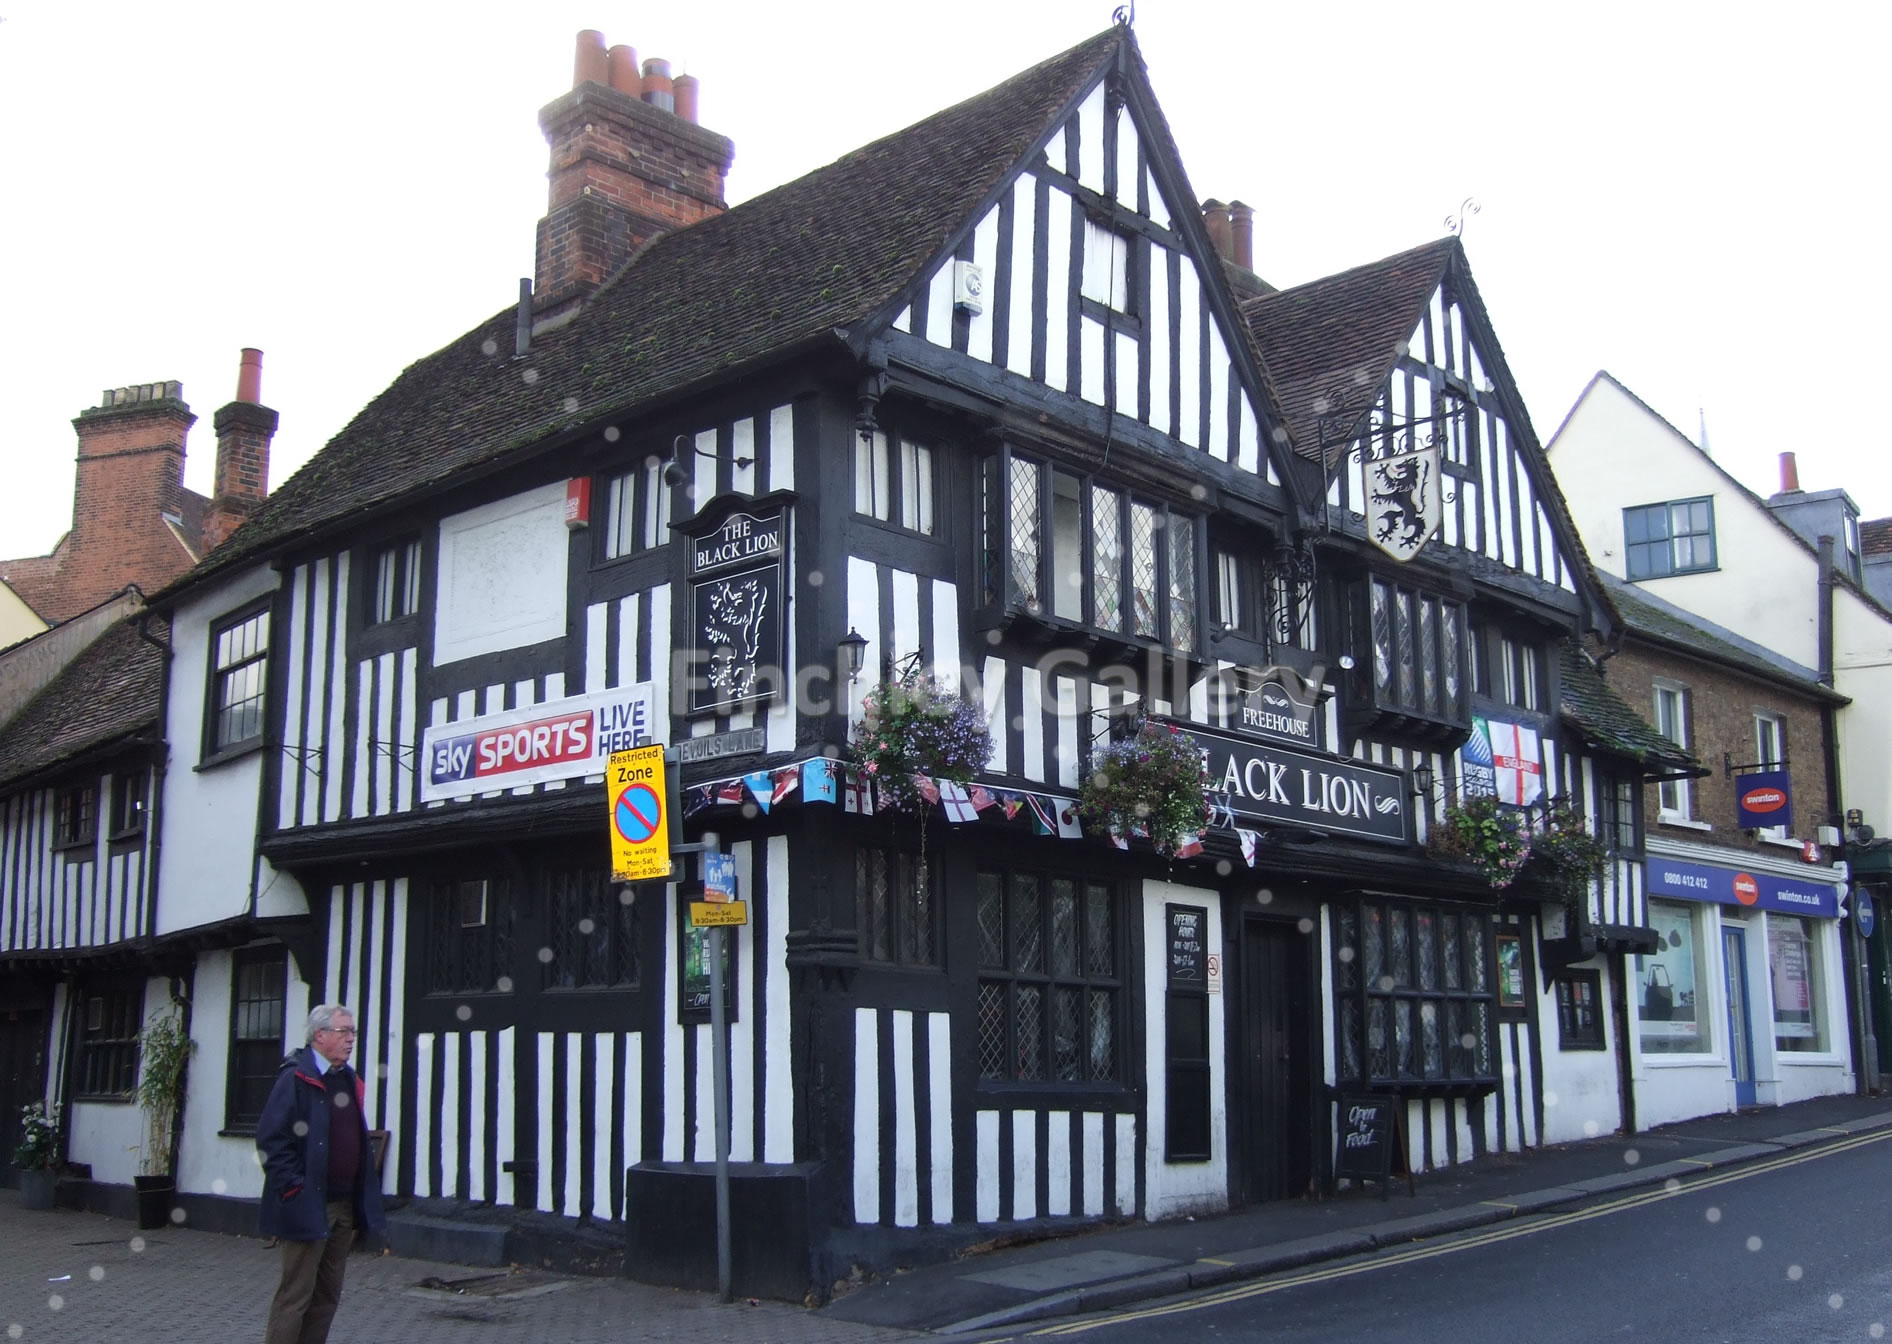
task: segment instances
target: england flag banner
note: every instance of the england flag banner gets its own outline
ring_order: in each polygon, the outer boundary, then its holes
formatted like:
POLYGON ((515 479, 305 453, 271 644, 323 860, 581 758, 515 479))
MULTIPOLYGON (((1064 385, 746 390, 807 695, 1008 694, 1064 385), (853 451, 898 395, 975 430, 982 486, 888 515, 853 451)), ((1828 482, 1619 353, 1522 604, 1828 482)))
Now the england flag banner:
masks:
POLYGON ((1502 720, 1489 720, 1487 727, 1496 779, 1497 798, 1502 803, 1525 806, 1536 803, 1542 795, 1542 775, 1538 733, 1533 728, 1502 720))

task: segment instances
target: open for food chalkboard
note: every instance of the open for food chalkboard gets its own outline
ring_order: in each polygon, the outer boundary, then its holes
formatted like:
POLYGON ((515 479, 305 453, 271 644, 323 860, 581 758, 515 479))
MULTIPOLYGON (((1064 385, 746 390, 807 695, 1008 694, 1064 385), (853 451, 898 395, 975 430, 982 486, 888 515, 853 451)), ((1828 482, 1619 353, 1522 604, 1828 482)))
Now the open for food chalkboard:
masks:
MULTIPOLYGON (((1380 1181, 1384 1198, 1397 1161, 1401 1169, 1406 1167, 1400 1147, 1402 1102, 1398 1098, 1387 1096, 1342 1095, 1337 1098, 1335 1178, 1380 1181)), ((1409 1170, 1409 1190, 1414 1194, 1409 1170)))

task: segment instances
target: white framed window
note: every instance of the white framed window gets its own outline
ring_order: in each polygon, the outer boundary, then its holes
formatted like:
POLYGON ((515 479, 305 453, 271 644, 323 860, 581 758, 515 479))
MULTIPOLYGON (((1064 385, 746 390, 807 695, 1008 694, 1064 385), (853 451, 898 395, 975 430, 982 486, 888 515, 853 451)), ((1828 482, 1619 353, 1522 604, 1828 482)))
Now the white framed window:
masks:
MULTIPOLYGON (((1765 768, 1778 768, 1786 758, 1786 726, 1783 716, 1762 711, 1755 714, 1756 763, 1765 768)), ((1788 830, 1785 825, 1759 828, 1757 833, 1760 838, 1778 842, 1789 842, 1788 830)))
MULTIPOLYGON (((1657 682, 1654 689, 1655 726, 1659 732, 1684 750, 1689 747, 1689 693, 1687 688, 1678 684, 1657 682)), ((1689 820, 1691 816, 1691 781, 1687 779, 1662 780, 1659 787, 1660 820, 1689 820)))
POLYGON ((652 454, 639 466, 612 478, 608 485, 606 519, 603 543, 605 560, 615 560, 643 551, 659 548, 668 542, 671 517, 671 489, 664 483, 663 472, 667 462, 652 454))
POLYGON ((855 435, 854 465, 855 469, 854 512, 925 535, 935 534, 935 486, 934 455, 931 447, 903 437, 892 439, 882 431, 855 435))
POLYGON ((1129 312, 1132 307, 1129 291, 1131 242, 1128 237, 1115 229, 1088 219, 1085 225, 1085 236, 1081 295, 1085 298, 1120 312, 1129 312))
POLYGON ((383 548, 376 553, 374 564, 374 587, 370 617, 372 623, 380 624, 411 615, 420 609, 421 542, 417 538, 383 548))
POLYGON ((262 740, 269 634, 269 610, 265 606, 228 619, 212 628, 205 755, 212 756, 250 746, 262 740))
POLYGON ((1624 513, 1626 576, 1633 581, 1716 569, 1717 563, 1712 496, 1625 508, 1624 513))

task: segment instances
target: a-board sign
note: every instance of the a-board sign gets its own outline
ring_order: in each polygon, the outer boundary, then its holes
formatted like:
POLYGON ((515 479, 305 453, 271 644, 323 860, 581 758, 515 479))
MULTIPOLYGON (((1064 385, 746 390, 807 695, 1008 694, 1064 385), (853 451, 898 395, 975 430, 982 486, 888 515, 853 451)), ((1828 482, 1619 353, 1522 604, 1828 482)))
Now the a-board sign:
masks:
POLYGON ((1392 1097, 1342 1096, 1338 1100, 1335 1177, 1386 1182, 1391 1177, 1396 1128, 1395 1109, 1400 1103, 1392 1097))
POLYGON ((1207 987, 1207 910, 1203 907, 1174 904, 1166 904, 1166 916, 1169 984, 1175 987, 1207 987))
POLYGON ((614 879, 627 883, 669 877, 671 870, 667 783, 662 744, 612 753, 608 759, 605 790, 610 809, 609 834, 614 879))

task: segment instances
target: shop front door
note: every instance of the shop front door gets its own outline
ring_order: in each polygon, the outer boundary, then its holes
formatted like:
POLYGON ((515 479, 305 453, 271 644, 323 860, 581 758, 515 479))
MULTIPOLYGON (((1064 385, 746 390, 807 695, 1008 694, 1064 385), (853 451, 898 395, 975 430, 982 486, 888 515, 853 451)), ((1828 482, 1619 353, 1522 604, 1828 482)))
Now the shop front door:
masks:
MULTIPOLYGON (((46 1092, 45 1062, 46 1028, 44 1013, 29 1009, 14 1009, 0 1013, 0 1159, 11 1155, 19 1140, 22 1108, 29 1103, 42 1100, 46 1092)), ((0 1185, 18 1185, 17 1173, 9 1161, 0 1165, 0 1185)))
POLYGON ((1751 1025, 1745 950, 1745 929, 1725 926, 1722 931, 1729 1018, 1729 1050, 1738 1106, 1750 1106, 1756 1103, 1751 1025))
POLYGON ((1309 936, 1290 922, 1249 918, 1243 928, 1242 992, 1246 1149, 1244 1197, 1248 1203, 1306 1195, 1314 1178, 1314 1086, 1319 1049, 1309 936))

